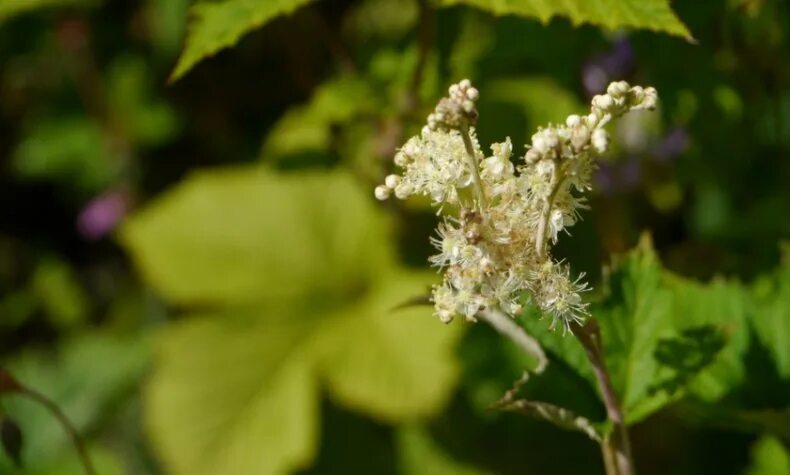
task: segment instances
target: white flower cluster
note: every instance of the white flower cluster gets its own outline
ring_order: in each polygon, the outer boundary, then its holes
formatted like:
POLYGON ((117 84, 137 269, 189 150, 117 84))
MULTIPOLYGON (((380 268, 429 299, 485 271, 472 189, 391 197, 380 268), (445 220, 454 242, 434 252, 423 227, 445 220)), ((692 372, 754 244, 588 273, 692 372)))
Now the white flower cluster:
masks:
POLYGON ((579 210, 586 207, 581 193, 589 189, 596 156, 608 150, 609 137, 604 127, 610 120, 633 110, 656 108, 657 96, 655 89, 629 85, 624 80, 610 84, 605 95, 594 96, 590 113, 586 116, 570 115, 563 124, 539 129, 532 137, 522 162, 514 165, 510 138, 491 146, 492 156, 484 156, 476 139, 474 129, 477 118, 476 102, 480 94, 466 79, 449 88, 449 96, 441 99, 419 136, 412 137, 395 155, 395 163, 403 172, 387 176, 384 184, 375 188, 376 198, 386 199, 393 194, 402 200, 412 195, 428 195, 444 217, 432 242, 439 252, 429 260, 444 271, 444 283, 434 286, 432 298, 437 316, 447 323, 457 314, 473 321, 482 309, 494 307, 513 317, 521 312, 520 296, 526 292, 539 309, 552 316, 552 329, 559 323, 567 328, 573 321, 580 322, 589 314, 581 294, 589 289, 582 275, 572 279, 568 266, 551 258, 549 246, 556 242, 560 232, 573 225, 579 218, 579 210))

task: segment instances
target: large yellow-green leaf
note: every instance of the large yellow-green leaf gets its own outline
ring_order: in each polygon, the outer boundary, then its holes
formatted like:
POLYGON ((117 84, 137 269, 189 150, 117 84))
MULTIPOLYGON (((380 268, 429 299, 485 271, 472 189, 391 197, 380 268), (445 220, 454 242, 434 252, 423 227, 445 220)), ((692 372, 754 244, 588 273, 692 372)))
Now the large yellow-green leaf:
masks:
POLYGON ((127 222, 120 235, 146 280, 171 302, 182 304, 290 301, 313 295, 333 301, 358 292, 372 279, 387 253, 381 217, 373 212, 373 205, 355 185, 350 177, 341 173, 277 175, 260 168, 241 167, 195 174, 127 222))
POLYGON ((132 218, 121 234, 147 281, 170 302, 188 307, 207 306, 212 310, 175 324, 161 338, 156 371, 146 391, 147 427, 166 466, 174 474, 231 473, 235 475, 283 473, 308 464, 315 453, 319 383, 324 382, 338 402, 388 422, 435 414, 447 400, 459 372, 452 352, 460 327, 444 326, 425 309, 393 310, 409 296, 421 293, 436 275, 400 270, 392 258, 381 216, 373 210, 372 201, 344 173, 278 174, 253 167, 209 171, 191 179, 132 218))
POLYGON ((228 315, 199 317, 179 325, 164 334, 158 354, 158 366, 146 392, 147 426, 169 473, 176 475, 227 474, 269 474, 285 472, 307 464, 314 454, 318 404, 316 383, 309 360, 302 350, 301 340, 309 331, 305 324, 283 321, 259 325, 228 315))
POLYGON ((171 79, 175 80, 181 77, 199 61, 235 44, 245 34, 263 25, 276 17, 290 13, 313 0, 230 0, 210 1, 204 0, 190 8, 190 22, 185 47, 172 74, 171 79))
POLYGON ((396 305, 436 280, 435 273, 401 273, 391 277, 359 304, 346 308, 322 329, 322 368, 331 394, 344 405, 358 409, 385 421, 397 421, 431 414, 441 408, 449 397, 460 370, 453 359, 453 348, 461 329, 460 325, 443 325, 423 306, 395 309, 396 305))
POLYGON ((685 26, 672 11, 668 0, 497 0, 439 0, 441 5, 467 4, 480 8, 497 15, 513 14, 527 17, 536 18, 545 23, 555 16, 562 16, 570 19, 574 25, 589 23, 609 29, 636 28, 663 32, 690 39, 691 35, 685 26))

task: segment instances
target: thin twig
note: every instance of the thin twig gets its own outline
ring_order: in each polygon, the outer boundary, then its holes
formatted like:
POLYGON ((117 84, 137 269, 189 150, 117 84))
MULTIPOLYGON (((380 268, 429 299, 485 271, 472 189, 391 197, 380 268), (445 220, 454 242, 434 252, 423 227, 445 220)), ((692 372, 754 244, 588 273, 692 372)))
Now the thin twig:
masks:
POLYGON ((586 325, 582 326, 575 322, 571 324, 572 332, 580 342, 592 366, 603 400, 607 412, 607 416, 613 427, 613 432, 602 444, 604 459, 608 475, 634 475, 634 471, 630 443, 621 407, 613 388, 609 374, 603 357, 600 330, 595 320, 590 319, 586 325))
POLYGON ((83 440, 78 431, 61 409, 51 400, 39 392, 24 386, 16 392, 19 394, 27 397, 39 403, 47 409, 50 413, 56 417, 70 438, 77 452, 79 460, 83 466, 86 475, 97 475, 83 440))
POLYGON ((527 353, 537 360, 537 365, 535 372, 540 373, 544 370, 548 363, 548 359, 538 341, 530 335, 510 317, 495 309, 489 308, 481 311, 476 315, 479 319, 487 322, 497 331, 511 340, 527 353))

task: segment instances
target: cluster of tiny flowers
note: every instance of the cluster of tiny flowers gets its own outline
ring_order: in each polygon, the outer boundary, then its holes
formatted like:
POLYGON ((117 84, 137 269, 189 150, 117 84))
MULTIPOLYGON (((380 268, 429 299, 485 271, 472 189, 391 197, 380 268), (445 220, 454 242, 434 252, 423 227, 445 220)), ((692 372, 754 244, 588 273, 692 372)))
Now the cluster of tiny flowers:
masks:
POLYGON ((580 210, 586 208, 583 192, 589 190, 596 157, 609 149, 609 135, 603 127, 612 119, 634 110, 655 109, 657 98, 655 89, 629 85, 623 81, 611 83, 606 94, 594 96, 588 116, 570 115, 563 124, 541 128, 533 135, 523 158, 514 164, 511 139, 491 145, 491 156, 483 154, 475 135, 477 90, 466 79, 450 87, 448 97, 441 99, 419 135, 411 138, 395 155, 394 162, 403 172, 390 175, 375 190, 376 197, 382 200, 394 195, 401 200, 413 195, 429 196, 444 218, 431 241, 439 252, 429 260, 443 271, 444 281, 433 288, 432 295, 436 316, 448 323, 458 314, 473 322, 482 309, 495 308, 511 316, 521 313, 521 296, 526 293, 542 312, 552 317, 552 329, 559 324, 567 328, 574 322, 582 322, 589 313, 581 294, 590 289, 582 276, 572 277, 568 266, 552 258, 550 248, 561 232, 578 222, 580 210))

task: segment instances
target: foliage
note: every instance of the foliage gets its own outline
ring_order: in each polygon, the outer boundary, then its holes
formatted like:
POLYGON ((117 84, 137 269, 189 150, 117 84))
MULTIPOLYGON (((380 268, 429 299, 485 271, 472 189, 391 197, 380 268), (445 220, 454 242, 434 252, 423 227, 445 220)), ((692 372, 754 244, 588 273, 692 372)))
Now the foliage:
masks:
MULTIPOLYGON (((447 85, 469 77, 480 90, 478 140, 485 145, 509 135, 514 144, 527 143, 536 126, 561 121, 613 81, 655 85, 661 96, 652 121, 630 116, 610 130, 615 147, 600 160, 582 219, 554 249, 575 274, 586 272, 591 313, 598 318, 606 361, 625 410, 640 474, 786 474, 790 433, 790 275, 787 257, 790 145, 787 7, 779 0, 745 2, 408 0, 268 1, 235 0, 114 2, 83 0, 0 0, 0 422, 11 421, 21 429, 20 466, 12 461, 17 441, 12 425, 2 424, 0 438, 12 454, 0 453, 0 473, 61 475, 85 472, 60 424, 32 400, 10 392, 5 372, 54 401, 83 435, 98 473, 406 473, 604 473, 593 438, 611 436, 594 375, 577 338, 552 331, 531 306, 516 320, 545 346, 550 362, 545 371, 508 389, 535 362, 484 324, 442 326, 430 317, 423 298, 440 277, 425 266, 437 212, 425 201, 376 204, 370 189, 388 175, 396 147, 418 131, 447 85), (513 409, 530 418, 491 409, 506 392, 513 409)), ((525 154, 520 145, 512 149, 515 163, 525 154)))
POLYGON ((451 353, 459 328, 448 329, 424 317, 419 309, 392 311, 402 298, 429 283, 430 277, 395 266, 385 239, 384 224, 346 174, 279 175, 266 170, 237 168, 195 176, 128 222, 121 235, 148 281, 173 303, 216 307, 214 314, 205 311, 170 329, 161 337, 158 355, 160 365, 148 388, 149 429, 172 473, 270 473, 306 466, 313 458, 318 420, 318 395, 322 380, 337 402, 391 423, 435 413, 446 401, 458 372, 451 353), (271 432, 270 427, 287 428, 286 432, 271 432))
POLYGON ((602 26, 609 29, 614 29, 626 27, 643 28, 664 32, 690 39, 691 35, 688 30, 672 11, 668 0, 628 0, 614 3, 597 0, 592 1, 576 0, 564 2, 544 2, 537 0, 514 0, 508 1, 486 0, 441 0, 442 4, 449 5, 461 3, 468 4, 491 12, 497 15, 512 14, 537 18, 543 22, 548 22, 554 15, 567 17, 576 25, 584 22, 602 26))

